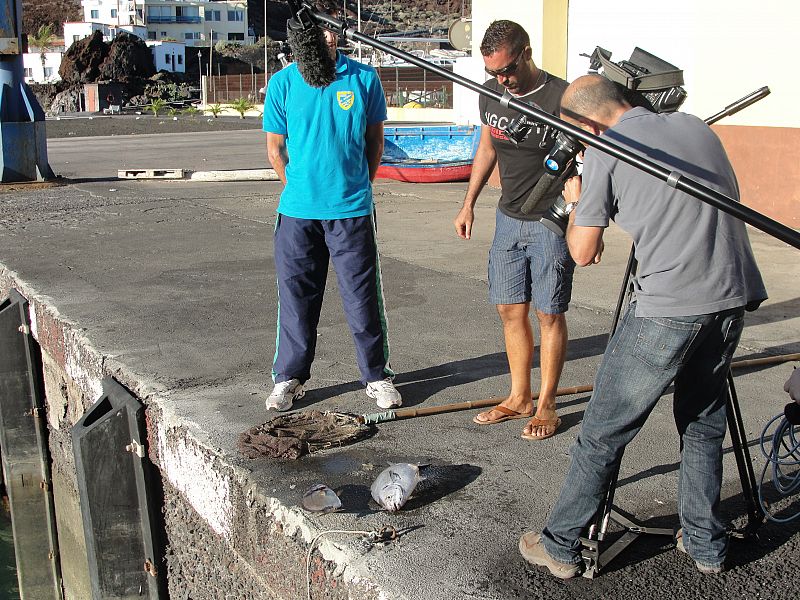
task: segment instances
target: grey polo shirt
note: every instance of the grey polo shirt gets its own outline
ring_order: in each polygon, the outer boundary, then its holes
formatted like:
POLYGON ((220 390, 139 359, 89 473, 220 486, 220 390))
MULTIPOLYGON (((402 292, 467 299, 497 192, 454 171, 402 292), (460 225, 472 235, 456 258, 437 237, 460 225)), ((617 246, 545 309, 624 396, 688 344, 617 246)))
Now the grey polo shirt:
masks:
MULTIPOLYGON (((594 148, 585 151, 581 197, 575 215, 575 225, 606 227, 612 219, 633 237, 638 268, 634 282, 638 316, 649 317, 708 314, 766 299, 767 294, 752 252, 745 226, 743 222, 685 193, 669 187, 665 182, 594 148)), ((611 140, 738 201, 739 193, 735 174, 719 139, 708 126, 696 117, 682 113, 655 114, 643 108, 633 108, 625 113, 618 123, 602 134, 611 140)))

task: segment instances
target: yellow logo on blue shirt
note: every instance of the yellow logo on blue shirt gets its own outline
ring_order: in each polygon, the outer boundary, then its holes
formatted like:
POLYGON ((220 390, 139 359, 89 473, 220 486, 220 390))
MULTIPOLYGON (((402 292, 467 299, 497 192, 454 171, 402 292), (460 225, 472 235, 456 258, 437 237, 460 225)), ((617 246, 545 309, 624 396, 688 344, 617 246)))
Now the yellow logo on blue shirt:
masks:
POLYGON ((353 106, 354 100, 354 92, 350 91, 337 91, 337 101, 340 107, 344 110, 349 110, 353 106))

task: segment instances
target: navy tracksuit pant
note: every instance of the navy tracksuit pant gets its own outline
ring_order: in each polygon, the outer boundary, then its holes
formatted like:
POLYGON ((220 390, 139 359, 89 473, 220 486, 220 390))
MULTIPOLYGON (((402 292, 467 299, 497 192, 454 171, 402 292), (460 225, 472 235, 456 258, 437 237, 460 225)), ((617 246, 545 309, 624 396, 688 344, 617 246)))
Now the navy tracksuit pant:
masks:
POLYGON ((278 317, 275 355, 272 374, 275 384, 295 378, 303 382, 309 379, 316 348, 317 332, 330 259, 334 266, 344 310, 355 343, 357 360, 364 384, 394 375, 389 366, 389 352, 386 320, 373 215, 333 220, 307 220, 278 215, 275 231, 274 251, 278 288, 278 317))

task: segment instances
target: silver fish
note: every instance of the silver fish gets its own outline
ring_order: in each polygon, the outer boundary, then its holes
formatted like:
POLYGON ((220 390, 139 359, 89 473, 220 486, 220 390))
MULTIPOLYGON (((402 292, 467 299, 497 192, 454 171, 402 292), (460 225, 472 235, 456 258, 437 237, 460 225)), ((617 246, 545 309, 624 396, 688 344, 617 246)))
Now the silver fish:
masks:
POLYGON ((335 492, 327 486, 323 484, 315 484, 308 489, 304 494, 301 502, 304 509, 313 512, 329 512, 337 510, 342 506, 341 501, 335 492))
POLYGON ((424 477, 420 477, 419 466, 407 463, 392 464, 380 473, 370 488, 372 497, 378 504, 390 512, 395 512, 403 506, 412 494, 417 485, 424 477))

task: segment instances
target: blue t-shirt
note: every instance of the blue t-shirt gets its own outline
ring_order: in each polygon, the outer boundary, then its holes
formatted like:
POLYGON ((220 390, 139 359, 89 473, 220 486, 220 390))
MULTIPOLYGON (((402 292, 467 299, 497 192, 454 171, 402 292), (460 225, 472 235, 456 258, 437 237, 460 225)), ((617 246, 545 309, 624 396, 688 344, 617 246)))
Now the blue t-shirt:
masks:
POLYGON ((306 83, 295 64, 289 65, 270 78, 263 113, 263 131, 285 136, 289 161, 286 167, 286 183, 277 211, 286 216, 307 219, 334 219, 364 216, 373 212, 372 194, 367 157, 365 153, 366 127, 383 121, 387 118, 384 92, 374 68, 349 59, 339 52, 336 64, 336 80, 327 87, 315 88, 306 83))

